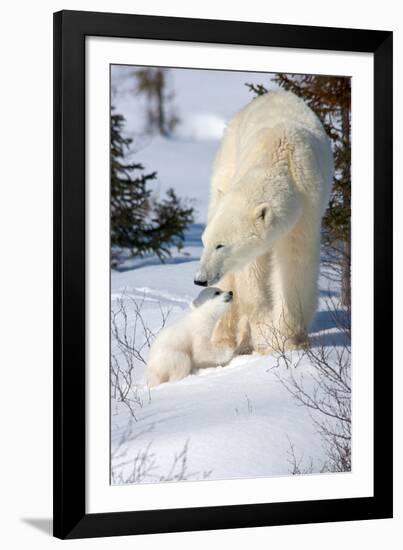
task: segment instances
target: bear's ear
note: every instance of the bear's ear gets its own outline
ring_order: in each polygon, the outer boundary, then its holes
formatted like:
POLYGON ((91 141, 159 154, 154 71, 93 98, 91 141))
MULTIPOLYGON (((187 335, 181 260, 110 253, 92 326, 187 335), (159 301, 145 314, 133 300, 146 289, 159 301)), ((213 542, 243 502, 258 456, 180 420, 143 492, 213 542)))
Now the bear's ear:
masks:
POLYGON ((270 207, 268 203, 260 203, 254 210, 254 218, 258 223, 262 223, 266 226, 269 224, 272 218, 272 212, 270 207))

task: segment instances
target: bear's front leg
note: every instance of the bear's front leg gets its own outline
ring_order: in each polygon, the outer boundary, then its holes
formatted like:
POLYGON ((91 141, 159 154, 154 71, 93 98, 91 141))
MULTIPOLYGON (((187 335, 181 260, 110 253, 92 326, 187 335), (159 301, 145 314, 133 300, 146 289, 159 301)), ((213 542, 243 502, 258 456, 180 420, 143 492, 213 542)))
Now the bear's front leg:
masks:
POLYGON ((227 313, 223 318, 218 321, 214 329, 211 339, 211 345, 216 348, 224 348, 235 349, 237 346, 236 337, 236 333, 233 327, 232 319, 226 317, 227 313))
POLYGON ((302 328, 298 316, 290 317, 286 312, 284 306, 277 308, 275 304, 273 309, 266 311, 266 314, 260 310, 259 315, 255 315, 255 319, 250 324, 251 343, 254 351, 260 354, 265 355, 276 353, 283 353, 291 350, 303 348, 308 345, 308 337, 306 331, 302 328))
POLYGON ((250 324, 251 342, 253 351, 263 355, 267 355, 273 353, 275 350, 273 345, 272 334, 272 323, 271 319, 268 315, 267 318, 262 320, 256 321, 250 324))
POLYGON ((211 349, 211 354, 214 364, 218 366, 219 365, 223 366, 229 363, 232 358, 233 358, 235 349, 234 347, 224 346, 217 346, 213 345, 211 349))
POLYGON ((196 364, 196 368, 207 368, 226 365, 232 358, 236 347, 226 344, 218 345, 206 338, 195 339, 193 343, 193 353, 196 364))
POLYGON ((235 353, 238 355, 244 355, 251 354, 253 350, 251 339, 251 328, 249 320, 247 316, 243 315, 238 322, 236 338, 236 348, 235 353))
POLYGON ((317 282, 319 270, 320 252, 320 231, 311 226, 311 217, 303 216, 300 221, 290 233, 275 244, 272 279, 273 309, 273 322, 275 327, 274 336, 285 349, 293 349, 307 346, 309 342, 308 335, 309 327, 316 310, 318 286, 317 282))
POLYGON ((250 328, 252 332, 253 350, 262 355, 267 355, 289 351, 297 349, 306 348, 309 344, 309 340, 306 333, 301 333, 297 336, 287 333, 282 326, 280 330, 272 323, 269 325, 254 325, 250 328))

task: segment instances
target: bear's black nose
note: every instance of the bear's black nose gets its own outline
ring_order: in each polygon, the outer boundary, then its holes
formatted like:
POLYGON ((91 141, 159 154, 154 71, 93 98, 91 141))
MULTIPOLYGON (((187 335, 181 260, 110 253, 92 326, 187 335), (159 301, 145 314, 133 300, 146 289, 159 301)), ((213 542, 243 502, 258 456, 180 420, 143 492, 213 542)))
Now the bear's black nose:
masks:
POLYGON ((200 286, 206 287, 207 285, 207 280, 204 280, 194 279, 194 284, 200 286))

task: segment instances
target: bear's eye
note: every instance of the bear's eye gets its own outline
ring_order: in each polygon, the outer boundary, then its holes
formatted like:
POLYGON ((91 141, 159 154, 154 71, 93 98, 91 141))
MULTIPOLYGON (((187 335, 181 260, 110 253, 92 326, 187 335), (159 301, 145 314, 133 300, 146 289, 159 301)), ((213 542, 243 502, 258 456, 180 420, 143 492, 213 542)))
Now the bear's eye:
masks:
POLYGON ((215 249, 217 250, 224 247, 224 245, 222 244, 217 244, 215 249))
POLYGON ((221 294, 219 293, 221 292, 217 291, 215 292, 215 296, 217 296, 221 294))

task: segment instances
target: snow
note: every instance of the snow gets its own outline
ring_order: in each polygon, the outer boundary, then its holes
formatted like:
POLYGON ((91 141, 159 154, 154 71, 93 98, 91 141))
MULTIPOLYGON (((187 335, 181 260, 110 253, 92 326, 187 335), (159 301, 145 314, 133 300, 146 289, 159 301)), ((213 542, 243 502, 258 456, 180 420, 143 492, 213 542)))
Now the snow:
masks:
MULTIPOLYGON (((111 344, 112 364, 119 369, 123 388, 128 388, 128 405, 113 396, 111 404, 111 461, 112 483, 150 482, 189 479, 221 479, 291 475, 290 450, 292 445, 304 471, 319 472, 328 458, 309 411, 295 400, 281 382, 292 375, 284 366, 278 366, 276 357, 253 355, 236 357, 226 366, 196 372, 179 382, 162 385, 149 391, 144 383, 145 366, 141 358, 126 353, 133 340, 146 361, 147 344, 160 329, 163 317, 167 315, 168 324, 184 314, 199 290, 192 282, 202 250, 201 235, 206 218, 211 167, 226 120, 252 98, 244 82, 263 83, 271 87, 269 74, 173 69, 171 76, 181 124, 170 139, 159 136, 147 137, 141 133, 141 114, 145 110, 140 98, 133 94, 133 67, 112 66, 113 105, 127 120, 126 133, 134 138, 134 158, 151 171, 158 170, 155 192, 161 195, 172 186, 180 196, 191 198, 197 211, 196 223, 187 231, 184 250, 175 252, 163 265, 155 256, 128 260, 111 273, 111 307, 116 330, 127 338, 119 345, 112 333, 111 344), (141 319, 134 311, 140 307, 141 319)), ((319 307, 310 334, 313 346, 326 346, 329 351, 343 345, 345 337, 336 326, 327 306, 329 296, 338 303, 340 286, 326 277, 323 264, 319 281, 320 293, 319 307)), ((293 374, 302 378, 309 392, 312 366, 304 359, 293 374)))
MULTIPOLYGON (((309 411, 295 400, 280 381, 290 376, 284 366, 276 366, 277 360, 272 356, 249 355, 234 358, 228 366, 202 370, 176 383, 163 384, 149 392, 144 383, 145 366, 137 362, 133 379, 143 403, 135 407, 135 421, 126 405, 112 400, 112 469, 115 483, 129 479, 134 466, 142 459, 147 466, 137 481, 150 482, 173 477, 171 471, 180 468, 174 458, 186 450, 186 479, 222 479, 290 475, 290 442, 306 467, 312 460, 312 472, 319 472, 326 460, 325 452, 309 411)), ((170 312, 167 320, 171 322, 186 312, 191 301, 200 291, 192 282, 202 248, 196 242, 203 226, 195 226, 189 233, 189 245, 164 265, 151 257, 123 266, 120 272, 112 271, 112 310, 117 311, 122 300, 130 312, 131 298, 142 304, 141 313, 146 325, 154 332, 159 330, 161 323, 161 310, 170 312)), ((344 337, 335 326, 327 305, 327 298, 339 293, 337 283, 330 283, 322 272, 319 283, 321 296, 318 311, 310 333, 314 345, 343 345, 344 337)), ((298 367, 298 376, 305 376, 307 390, 312 382, 308 376, 311 366, 304 360, 298 367)), ((141 330, 137 329, 136 345, 141 346, 145 340, 141 330)), ((120 355, 119 349, 112 337, 112 354, 120 355)), ((134 317, 130 317, 129 324, 133 330, 134 317)))
POLYGON ((214 113, 210 113, 197 113, 189 115, 179 126, 175 133, 177 137, 188 140, 216 140, 222 138, 225 127, 225 120, 214 113))

